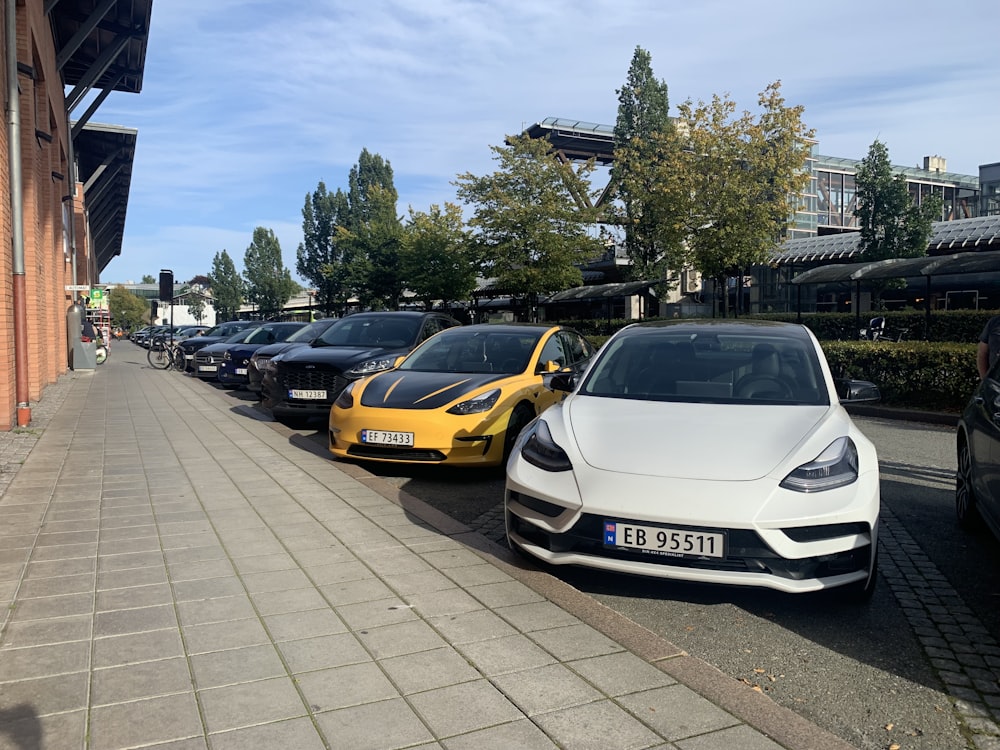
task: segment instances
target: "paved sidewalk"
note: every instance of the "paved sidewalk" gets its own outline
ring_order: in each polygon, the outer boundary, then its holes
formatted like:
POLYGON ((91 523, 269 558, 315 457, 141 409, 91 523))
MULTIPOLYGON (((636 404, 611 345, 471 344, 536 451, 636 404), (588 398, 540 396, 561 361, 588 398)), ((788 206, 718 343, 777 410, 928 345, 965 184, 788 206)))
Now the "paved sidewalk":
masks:
POLYGON ((847 750, 846 743, 509 553, 506 549, 354 466, 308 450, 311 443, 197 379, 146 367, 144 349, 118 342, 105 366, 62 376, 33 407, 31 428, 0 434, 0 749, 151 748, 226 750, 412 748, 675 748, 679 750, 847 750))

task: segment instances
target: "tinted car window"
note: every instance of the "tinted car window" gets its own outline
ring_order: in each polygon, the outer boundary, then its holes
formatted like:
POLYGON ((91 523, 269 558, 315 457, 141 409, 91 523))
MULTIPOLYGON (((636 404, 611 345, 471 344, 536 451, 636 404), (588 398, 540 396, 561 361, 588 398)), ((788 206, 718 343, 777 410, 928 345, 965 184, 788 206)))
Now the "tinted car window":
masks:
POLYGON ((367 346, 386 348, 399 348, 412 344, 416 338, 421 319, 414 317, 398 318, 387 316, 351 316, 332 326, 318 338, 316 343, 332 346, 367 346))

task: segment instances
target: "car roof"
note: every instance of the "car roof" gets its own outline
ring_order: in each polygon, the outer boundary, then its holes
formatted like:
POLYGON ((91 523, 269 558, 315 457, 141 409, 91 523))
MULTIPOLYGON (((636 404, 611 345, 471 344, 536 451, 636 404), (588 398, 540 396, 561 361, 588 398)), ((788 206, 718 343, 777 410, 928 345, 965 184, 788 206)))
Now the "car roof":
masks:
POLYGON ((791 322, 748 319, 707 319, 662 320, 633 323, 620 330, 617 335, 628 336, 654 334, 659 331, 668 331, 672 333, 731 335, 745 334, 753 330, 763 333, 767 329, 792 337, 805 339, 809 337, 808 329, 803 325, 791 322))

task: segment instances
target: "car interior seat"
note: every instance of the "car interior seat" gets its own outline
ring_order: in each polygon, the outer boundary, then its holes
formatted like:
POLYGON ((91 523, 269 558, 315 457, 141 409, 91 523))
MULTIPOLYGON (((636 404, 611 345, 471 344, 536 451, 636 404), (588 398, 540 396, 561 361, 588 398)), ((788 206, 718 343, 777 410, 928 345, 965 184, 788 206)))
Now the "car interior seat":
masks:
POLYGON ((759 343, 753 346, 751 354, 750 371, 738 379, 734 387, 734 395, 739 398, 774 399, 788 399, 794 397, 794 386, 781 373, 781 361, 778 350, 774 345, 767 343, 759 343))

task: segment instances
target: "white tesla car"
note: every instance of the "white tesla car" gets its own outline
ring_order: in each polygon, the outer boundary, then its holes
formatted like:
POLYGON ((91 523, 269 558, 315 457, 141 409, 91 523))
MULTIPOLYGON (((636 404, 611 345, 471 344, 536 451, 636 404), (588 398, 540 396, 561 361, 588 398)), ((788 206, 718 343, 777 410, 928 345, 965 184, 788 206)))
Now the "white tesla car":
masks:
POLYGON ((764 587, 795 593, 836 587, 861 599, 870 598, 877 572, 877 532, 880 502, 879 471, 875 447, 856 427, 841 402, 879 400, 878 387, 866 381, 834 379, 818 341, 804 325, 756 321, 700 320, 633 324, 611 336, 581 379, 567 374, 550 375, 549 388, 571 392, 565 400, 543 412, 520 435, 507 465, 505 500, 507 539, 512 548, 551 564, 587 566, 612 571, 690 581, 764 587))

